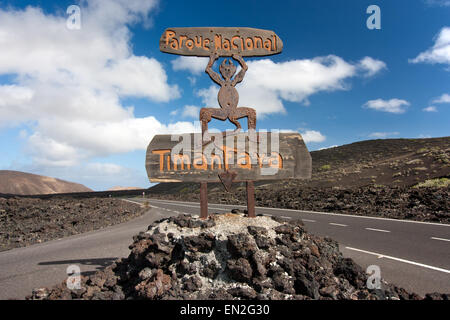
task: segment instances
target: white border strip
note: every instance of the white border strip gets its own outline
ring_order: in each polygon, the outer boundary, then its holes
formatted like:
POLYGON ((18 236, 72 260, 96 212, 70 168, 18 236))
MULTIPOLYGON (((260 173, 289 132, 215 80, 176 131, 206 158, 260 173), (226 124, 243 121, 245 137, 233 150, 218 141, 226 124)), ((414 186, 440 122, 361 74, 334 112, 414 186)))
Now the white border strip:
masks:
POLYGON ((435 237, 431 237, 431 239, 436 240, 445 241, 450 242, 450 239, 441 238, 435 237))
POLYGON ((412 261, 395 257, 389 256, 382 254, 368 251, 360 249, 349 247, 345 247, 345 249, 351 250, 368 254, 377 256, 379 259, 384 258, 393 260, 417 266, 430 269, 437 271, 446 273, 450 274, 450 270, 445 269, 432 266, 412 261))
POLYGON ((338 226, 343 227, 347 227, 348 225, 336 223, 329 223, 329 225, 338 226))

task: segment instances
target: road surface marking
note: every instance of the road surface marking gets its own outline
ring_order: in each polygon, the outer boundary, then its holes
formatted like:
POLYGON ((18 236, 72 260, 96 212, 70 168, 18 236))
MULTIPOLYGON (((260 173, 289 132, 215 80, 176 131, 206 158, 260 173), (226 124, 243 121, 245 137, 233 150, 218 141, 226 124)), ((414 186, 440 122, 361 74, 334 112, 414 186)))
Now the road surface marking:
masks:
POLYGON ((130 200, 126 199, 120 199, 123 201, 129 202, 141 205, 143 205, 143 203, 130 200))
POLYGON ((349 226, 348 225, 336 223, 328 223, 331 225, 345 227, 349 226))
POLYGON ((450 239, 441 238, 435 237, 431 237, 431 239, 436 240, 445 241, 450 242, 450 239))
POLYGON ((391 231, 379 229, 369 228, 364 228, 367 230, 381 232, 390 233, 391 231))
POLYGON ((305 219, 301 219, 302 221, 311 222, 316 222, 316 220, 305 219))
POLYGON ((432 266, 416 262, 408 260, 390 256, 378 253, 368 251, 360 249, 349 247, 345 247, 346 249, 364 253, 377 256, 379 259, 384 258, 393 260, 401 262, 418 266, 425 268, 426 268, 450 274, 450 270, 445 269, 432 266))
POLYGON ((280 216, 281 218, 292 219, 292 217, 286 216, 280 216))
MULTIPOLYGON (((344 214, 331 213, 327 212, 322 212, 303 210, 287 209, 281 208, 259 207, 258 206, 254 208, 268 210, 272 209, 276 210, 293 212, 308 213, 325 215, 342 216, 356 218, 382 220, 400 222, 410 223, 423 224, 440 226, 445 227, 450 227, 450 224, 428 222, 409 220, 396 219, 380 217, 362 216, 358 215, 344 214)), ((194 202, 190 202, 176 201, 170 200, 170 203, 167 203, 168 200, 152 199, 150 201, 158 201, 169 204, 173 204, 176 202, 181 203, 196 203, 194 202)), ((237 205, 215 204, 210 205, 217 205, 237 207, 247 207, 242 205, 237 205)), ((198 206, 191 206, 193 207, 199 207, 198 206)))

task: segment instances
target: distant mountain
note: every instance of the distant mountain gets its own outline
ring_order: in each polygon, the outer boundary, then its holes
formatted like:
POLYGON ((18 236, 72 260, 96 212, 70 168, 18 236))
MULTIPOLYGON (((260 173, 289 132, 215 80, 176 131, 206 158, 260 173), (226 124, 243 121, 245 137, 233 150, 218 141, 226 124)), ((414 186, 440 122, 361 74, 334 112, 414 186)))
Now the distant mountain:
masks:
POLYGON ((114 191, 131 190, 136 190, 145 189, 141 187, 125 187, 119 186, 115 186, 111 188, 106 191, 114 191))
POLYGON ((64 193, 81 192, 90 192, 93 191, 83 185, 49 177, 28 173, 16 171, 0 170, 0 193, 6 194, 29 195, 64 193))

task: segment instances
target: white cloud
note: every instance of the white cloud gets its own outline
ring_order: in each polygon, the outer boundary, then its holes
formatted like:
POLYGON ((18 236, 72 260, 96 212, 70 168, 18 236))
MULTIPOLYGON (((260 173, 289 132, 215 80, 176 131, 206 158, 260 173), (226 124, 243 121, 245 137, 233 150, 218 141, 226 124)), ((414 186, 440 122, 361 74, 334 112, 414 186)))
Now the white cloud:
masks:
POLYGON ((365 107, 379 111, 387 112, 391 113, 400 114, 405 112, 405 107, 410 105, 409 101, 394 98, 394 99, 387 100, 379 99, 374 100, 370 100, 363 105, 363 107, 365 107))
POLYGON ((326 137, 318 131, 312 130, 307 130, 303 132, 301 132, 301 134, 305 143, 317 143, 322 142, 326 140, 326 137))
POLYGON ((421 53, 415 58, 410 60, 411 63, 429 63, 433 64, 437 63, 450 65, 450 27, 445 27, 440 30, 439 34, 434 38, 435 42, 433 46, 427 50, 421 53))
POLYGON ((450 0, 425 0, 426 4, 430 5, 431 6, 441 6, 445 7, 450 6, 450 0))
POLYGON ((0 85, 0 126, 5 125, 11 125, 16 122, 20 122, 23 117, 23 113, 26 112, 32 99, 34 95, 34 91, 31 89, 26 87, 14 85, 0 85))
POLYGON ((118 153, 124 153, 137 150, 144 150, 155 134, 184 133, 200 131, 199 125, 191 122, 178 122, 166 125, 162 124, 154 116, 144 118, 132 118, 111 122, 98 122, 82 120, 76 120, 68 122, 62 122, 56 121, 52 118, 41 120, 35 132, 29 139, 30 145, 29 152, 35 162, 44 166, 73 165, 84 159, 118 153))
POLYGON ((0 75, 8 74, 15 77, 13 83, 0 86, 0 126, 23 123, 29 124, 29 133, 25 137, 27 144, 25 150, 32 159, 34 168, 54 168, 80 165, 81 161, 87 162, 94 157, 137 150, 144 150, 155 133, 191 132, 200 128, 190 121, 164 124, 152 116, 136 119, 133 106, 124 106, 121 102, 122 97, 137 97, 159 102, 167 102, 180 96, 179 87, 169 84, 164 67, 154 58, 134 55, 130 44, 131 34, 128 26, 142 22, 146 27, 151 24, 150 14, 157 4, 156 0, 88 0, 81 2, 82 25, 80 30, 70 30, 66 28, 66 15, 46 14, 41 9, 30 6, 24 9, 0 9, 0 47, 9 49, 0 51, 0 75))
POLYGON ((199 57, 183 56, 181 56, 171 61, 173 70, 177 71, 180 70, 186 70, 195 75, 198 75, 205 71, 208 61, 209 58, 199 57))
POLYGON ((444 94, 438 98, 433 100, 432 103, 450 103, 450 95, 448 94, 444 94))
POLYGON ((144 172, 112 163, 107 163, 94 162, 83 165, 77 166, 74 168, 77 173, 77 177, 71 173, 67 173, 61 172, 61 176, 67 176, 68 181, 73 181, 73 179, 79 179, 83 184, 91 186, 95 190, 103 191, 115 186, 119 183, 123 184, 124 182, 126 187, 140 187, 145 188, 149 186, 149 182, 147 176, 144 172))
POLYGON ((390 136, 395 136, 399 135, 399 132, 374 132, 368 135, 368 136, 372 138, 374 138, 381 139, 386 138, 390 136))
POLYGON ((191 85, 191 86, 195 86, 196 82, 197 82, 197 78, 194 76, 188 76, 187 78, 189 81, 191 85))
POLYGON ((429 106, 427 107, 422 109, 423 111, 428 112, 437 112, 437 108, 434 106, 429 106))
POLYGON ((332 145, 330 146, 317 149, 319 150, 324 150, 338 147, 338 145, 332 145))
POLYGON ((124 170, 124 167, 121 166, 116 164, 111 163, 107 163, 91 162, 86 166, 88 170, 92 172, 92 173, 99 174, 97 173, 105 174, 109 176, 113 175, 117 175, 121 174, 124 170))
POLYGON ((382 62, 384 61, 374 59, 370 57, 364 57, 359 63, 359 67, 364 73, 365 71, 365 77, 370 77, 378 73, 382 70, 387 68, 386 63, 382 62))
POLYGON ((194 118, 198 119, 199 117, 199 115, 200 107, 190 105, 186 105, 183 109, 182 116, 186 118, 194 118))
MULTIPOLYGON (((373 75, 383 68, 384 62, 367 57, 355 64, 350 63, 335 55, 331 55, 310 59, 294 60, 276 63, 268 59, 263 59, 247 62, 249 68, 243 82, 237 86, 240 98, 239 106, 251 107, 255 109, 259 116, 272 113, 285 113, 283 101, 298 102, 309 105, 308 97, 319 92, 327 92, 339 90, 349 90, 349 85, 345 82, 350 78, 360 75, 359 71, 363 71, 367 75, 373 75)), ((217 98, 218 86, 214 85, 197 91, 206 107, 218 107, 217 98)))

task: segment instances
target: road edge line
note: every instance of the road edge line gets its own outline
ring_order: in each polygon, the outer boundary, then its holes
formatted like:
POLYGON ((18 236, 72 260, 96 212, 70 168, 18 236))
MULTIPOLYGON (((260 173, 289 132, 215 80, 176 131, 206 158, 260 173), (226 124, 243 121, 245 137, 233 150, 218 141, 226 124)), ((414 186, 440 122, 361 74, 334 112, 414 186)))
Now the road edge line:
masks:
POLYGON ((450 270, 449 270, 442 268, 432 266, 421 263, 416 262, 400 258, 390 256, 365 250, 355 248, 351 247, 345 247, 345 249, 364 253, 376 256, 379 258, 384 258, 393 260, 425 268, 431 269, 437 271, 446 273, 450 274, 450 270))

